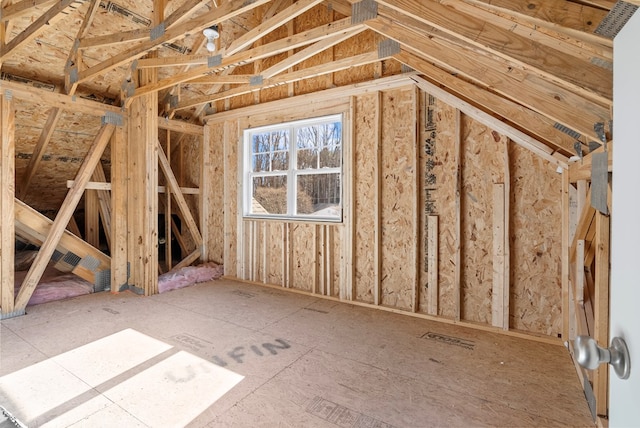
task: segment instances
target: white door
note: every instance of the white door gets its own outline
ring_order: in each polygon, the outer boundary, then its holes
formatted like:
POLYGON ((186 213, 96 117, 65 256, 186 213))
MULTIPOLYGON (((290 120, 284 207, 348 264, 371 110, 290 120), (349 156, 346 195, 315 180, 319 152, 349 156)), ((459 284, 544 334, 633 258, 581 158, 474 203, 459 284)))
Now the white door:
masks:
POLYGON ((630 378, 621 381, 610 369, 610 389, 609 414, 611 427, 640 427, 640 306, 640 219, 640 11, 635 13, 614 40, 614 129, 612 213, 612 265, 610 307, 610 338, 617 336, 624 338, 629 349, 631 360, 630 378))

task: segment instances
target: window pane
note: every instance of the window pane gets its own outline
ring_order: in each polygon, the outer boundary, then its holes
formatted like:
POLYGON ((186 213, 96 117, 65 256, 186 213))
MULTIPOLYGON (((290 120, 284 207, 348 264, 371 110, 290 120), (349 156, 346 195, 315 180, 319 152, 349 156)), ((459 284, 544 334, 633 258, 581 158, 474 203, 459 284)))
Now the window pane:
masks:
POLYGON ((280 130, 268 132, 252 134, 252 170, 255 172, 268 171, 281 171, 289 169, 289 130, 280 130))
POLYGON ((314 147, 309 149, 297 149, 297 169, 314 169, 318 168, 318 152, 314 147))
POLYGON ((335 145, 333 146, 327 146, 322 149, 319 154, 319 167, 322 168, 328 167, 329 168, 337 168, 341 166, 342 157, 341 146, 339 145, 335 145))
POLYGON ((319 174, 297 175, 297 214, 301 214, 321 217, 334 218, 341 218, 341 203, 340 199, 341 191, 340 174, 336 173, 330 174, 319 174))
POLYGON ((287 181, 286 176, 272 176, 268 177, 253 177, 253 191, 250 212, 252 214, 287 214, 287 181))
POLYGON ((286 171, 289 167, 289 151, 276 151, 271 154, 271 171, 286 171))

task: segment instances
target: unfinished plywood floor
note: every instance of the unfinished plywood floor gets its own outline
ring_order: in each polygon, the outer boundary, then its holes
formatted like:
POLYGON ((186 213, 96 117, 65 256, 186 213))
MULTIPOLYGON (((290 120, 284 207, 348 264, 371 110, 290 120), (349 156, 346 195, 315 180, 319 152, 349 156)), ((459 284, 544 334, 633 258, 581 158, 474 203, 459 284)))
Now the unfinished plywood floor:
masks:
POLYGON ((563 347, 503 336, 226 280, 220 280, 146 298, 124 293, 116 296, 102 293, 31 307, 26 316, 1 321, 0 404, 29 426, 94 426, 308 427, 551 426, 592 426, 589 411, 568 353, 563 347))

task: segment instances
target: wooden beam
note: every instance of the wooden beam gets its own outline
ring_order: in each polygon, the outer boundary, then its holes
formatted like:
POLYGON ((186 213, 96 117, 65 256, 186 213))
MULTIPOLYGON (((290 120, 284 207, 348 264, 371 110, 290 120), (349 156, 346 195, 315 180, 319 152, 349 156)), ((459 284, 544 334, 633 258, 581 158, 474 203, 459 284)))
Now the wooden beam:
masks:
POLYGON ((107 112, 121 114, 122 110, 120 107, 109 105, 64 94, 52 92, 18 83, 2 80, 0 83, 0 88, 4 90, 8 90, 12 93, 14 97, 35 104, 44 104, 64 110, 83 113, 95 116, 102 116, 107 112))
MULTIPOLYGON (((95 285, 96 278, 95 273, 109 269, 111 263, 109 257, 94 247, 85 242, 77 235, 67 230, 64 230, 57 246, 56 250, 65 255, 71 253, 82 258, 89 257, 93 259, 92 264, 97 260, 99 264, 95 272, 84 267, 82 262, 75 266, 68 265, 64 261, 64 257, 54 266, 58 269, 62 269, 62 264, 66 264, 64 271, 71 272, 95 285)), ((28 242, 37 246, 42 246, 50 232, 53 224, 52 220, 15 198, 15 227, 16 235, 28 242)))
MULTIPOLYGON (((0 197, 0 319, 14 312, 14 259, 15 243, 14 212, 15 174, 15 116, 13 102, 6 94, 0 94, 0 186, 2 190, 0 197)), ((5 25, 1 21, 0 25, 5 25)))
POLYGON ((62 110, 54 106, 50 111, 39 138, 37 142, 27 167, 22 177, 21 184, 19 190, 19 198, 24 200, 32 180, 36 173, 50 141, 58 122, 62 115, 62 110))
POLYGON ((61 0, 48 9, 45 13, 41 15, 31 24, 24 30, 10 41, 0 48, 2 62, 5 60, 20 46, 34 39, 45 26, 52 24, 56 20, 60 18, 60 14, 72 3, 77 0, 61 0))
POLYGON ((21 310, 25 309, 27 304, 37 285, 74 211, 84 191, 84 186, 89 180, 114 130, 114 125, 108 124, 101 128, 89 150, 76 176, 76 185, 68 192, 47 236, 23 281, 20 291, 16 297, 15 308, 21 310))
POLYGON ((203 126, 181 121, 158 117, 158 128, 183 134, 187 134, 200 136, 204 136, 204 128, 203 126))
POLYGON ((187 36, 201 31, 205 28, 232 18, 270 1, 271 0, 256 0, 249 2, 242 0, 232 0, 220 6, 189 21, 179 24, 165 31, 163 35, 153 40, 150 39, 139 44, 83 71, 79 72, 78 77, 78 82, 81 83, 107 71, 111 70, 134 60, 144 55, 164 43, 169 43, 187 36))

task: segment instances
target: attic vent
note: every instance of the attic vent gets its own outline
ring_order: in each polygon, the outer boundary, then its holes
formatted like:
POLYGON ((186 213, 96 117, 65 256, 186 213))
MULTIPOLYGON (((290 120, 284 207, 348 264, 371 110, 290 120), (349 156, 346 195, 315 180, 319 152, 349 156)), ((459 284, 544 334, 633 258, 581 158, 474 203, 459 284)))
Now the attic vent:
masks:
POLYGON ((577 140, 581 138, 581 134, 569 128, 564 125, 559 123, 554 123, 554 128, 559 130, 559 131, 563 132, 577 140))
POLYGON ((596 29, 594 33, 611 39, 612 39, 616 36, 628 21, 638 8, 638 6, 622 1, 618 1, 613 7, 608 14, 602 21, 596 29))
POLYGON ((151 25, 152 21, 149 19, 141 15, 111 1, 105 2, 100 2, 100 7, 112 13, 121 15, 127 18, 131 21, 135 23, 141 24, 147 27, 151 25))
POLYGON ((26 85, 51 92, 55 91, 55 85, 48 83, 18 76, 3 72, 0 74, 0 78, 3 80, 21 83, 26 85))

